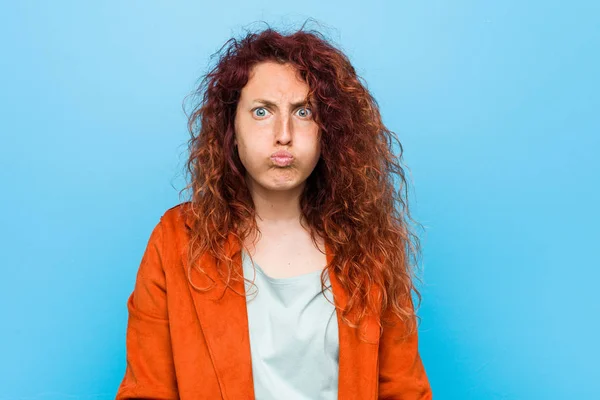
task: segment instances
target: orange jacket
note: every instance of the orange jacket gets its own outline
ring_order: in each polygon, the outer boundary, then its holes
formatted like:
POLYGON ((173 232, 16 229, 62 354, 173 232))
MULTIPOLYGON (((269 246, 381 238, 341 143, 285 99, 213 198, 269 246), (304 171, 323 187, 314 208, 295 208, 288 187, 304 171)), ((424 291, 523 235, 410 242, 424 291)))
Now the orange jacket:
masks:
MULTIPOLYGON (((127 301, 129 315, 126 336, 126 370, 115 400, 138 399, 167 399, 171 400, 226 399, 231 400, 254 399, 249 337, 245 298, 228 289, 221 283, 208 292, 197 291, 188 283, 187 270, 186 247, 190 222, 182 212, 188 203, 182 203, 166 211, 152 232, 139 267, 134 289, 127 301)), ((362 327, 371 344, 360 341, 357 331, 343 323, 338 312, 339 340, 339 363, 338 398, 343 400, 398 399, 431 399, 431 389, 418 350, 418 342, 416 333, 407 340, 398 342, 393 339, 394 328, 387 328, 379 339, 379 325, 369 319, 362 327)), ((214 280, 219 282, 215 263, 211 257, 205 256, 199 260, 207 275, 192 268, 189 276, 196 287, 206 287, 214 280)), ((336 276, 330 273, 334 302, 343 308, 348 297, 342 290, 336 276)), ((225 249, 233 254, 242 247, 230 235, 225 249)), ((240 281, 233 284, 237 292, 244 293, 244 283, 240 281)), ((327 263, 332 261, 331 247, 326 244, 327 263)), ((241 269, 241 257, 237 257, 237 267, 241 269)))

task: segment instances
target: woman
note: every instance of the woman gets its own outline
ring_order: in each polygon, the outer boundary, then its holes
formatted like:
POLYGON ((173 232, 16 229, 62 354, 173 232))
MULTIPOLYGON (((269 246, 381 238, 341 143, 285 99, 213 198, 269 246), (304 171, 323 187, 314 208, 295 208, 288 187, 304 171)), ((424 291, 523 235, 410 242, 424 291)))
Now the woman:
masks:
POLYGON ((347 57, 317 33, 301 30, 288 36, 270 29, 231 41, 213 70, 207 74, 198 90, 203 100, 189 117, 190 155, 187 166, 191 176, 192 199, 166 211, 152 232, 138 271, 134 290, 128 300, 127 359, 126 372, 115 399, 135 399, 431 399, 431 390, 418 350, 416 312, 411 299, 412 291, 421 299, 413 283, 412 258, 419 253, 419 240, 411 231, 404 172, 390 148, 394 134, 383 125, 375 100, 361 83, 347 57), (393 174, 398 176, 401 189, 395 192, 393 174))

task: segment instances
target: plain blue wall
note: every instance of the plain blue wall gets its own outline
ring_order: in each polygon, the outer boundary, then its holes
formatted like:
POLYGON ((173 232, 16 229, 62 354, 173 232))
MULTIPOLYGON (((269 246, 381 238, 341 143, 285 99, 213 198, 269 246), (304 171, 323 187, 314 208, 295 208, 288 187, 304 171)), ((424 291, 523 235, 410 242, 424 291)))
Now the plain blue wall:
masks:
POLYGON ((254 21, 265 20, 275 27, 298 26, 309 16, 323 24, 323 31, 343 48, 379 102, 385 122, 402 140, 413 186, 412 201, 415 217, 425 225, 420 348, 436 399, 600 399, 598 292, 599 197, 600 31, 598 2, 511 1, 282 2, 128 2, 4 1, 0 7, 0 163, 1 188, 0 238, 2 245, 1 314, 0 399, 113 399, 125 369, 126 304, 148 236, 164 210, 180 202, 187 137, 182 101, 208 65, 209 58, 230 36, 239 34, 254 21))

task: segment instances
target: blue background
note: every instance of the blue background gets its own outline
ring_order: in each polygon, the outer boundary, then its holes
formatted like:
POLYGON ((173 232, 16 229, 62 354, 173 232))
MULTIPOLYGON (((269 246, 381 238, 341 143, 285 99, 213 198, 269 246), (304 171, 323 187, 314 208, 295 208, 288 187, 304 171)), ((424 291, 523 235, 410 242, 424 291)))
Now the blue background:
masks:
POLYGON ((346 52, 380 104, 385 124, 401 138, 413 188, 411 201, 415 217, 425 225, 420 348, 436 399, 600 399, 598 282, 599 206, 600 51, 599 2, 590 1, 448 1, 328 2, 311 0, 300 2, 14 1, 0 5, 0 168, 1 186, 0 241, 3 253, 0 306, 3 324, 0 334, 0 399, 113 399, 125 369, 126 305, 149 234, 163 212, 181 201, 187 134, 182 102, 208 67, 209 58, 230 36, 240 36, 244 28, 261 29, 260 19, 276 27, 297 28, 309 16, 320 22, 308 27, 320 29, 346 52))

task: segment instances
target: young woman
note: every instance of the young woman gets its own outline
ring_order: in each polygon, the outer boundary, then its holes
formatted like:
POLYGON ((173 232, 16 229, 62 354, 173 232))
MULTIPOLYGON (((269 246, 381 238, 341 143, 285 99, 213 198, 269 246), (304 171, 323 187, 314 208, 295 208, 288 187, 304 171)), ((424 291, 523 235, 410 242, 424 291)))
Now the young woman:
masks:
POLYGON ((239 40, 231 39, 214 69, 207 74, 198 90, 203 99, 189 118, 190 154, 187 167, 191 175, 191 199, 166 211, 154 228, 139 267, 134 290, 128 300, 127 353, 126 371, 115 399, 286 399, 431 399, 431 390, 418 350, 416 309, 410 296, 415 293, 413 261, 419 253, 419 238, 411 231, 404 171, 390 148, 395 135, 383 125, 376 101, 362 84, 347 57, 316 32, 300 30, 287 36, 269 28, 239 40))

